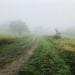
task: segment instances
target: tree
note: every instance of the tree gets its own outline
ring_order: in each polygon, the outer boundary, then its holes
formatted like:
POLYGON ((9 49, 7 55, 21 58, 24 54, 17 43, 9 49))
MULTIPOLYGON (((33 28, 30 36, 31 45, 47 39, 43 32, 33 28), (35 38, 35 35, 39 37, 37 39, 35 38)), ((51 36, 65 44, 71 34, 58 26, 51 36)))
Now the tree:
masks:
POLYGON ((57 30, 59 29, 55 29, 56 35, 55 33, 54 38, 59 39, 61 38, 61 33, 57 30))
POLYGON ((13 21, 15 22, 11 22, 10 25, 10 29, 11 31, 14 35, 19 36, 26 35, 29 31, 29 30, 25 23, 21 21, 13 21))

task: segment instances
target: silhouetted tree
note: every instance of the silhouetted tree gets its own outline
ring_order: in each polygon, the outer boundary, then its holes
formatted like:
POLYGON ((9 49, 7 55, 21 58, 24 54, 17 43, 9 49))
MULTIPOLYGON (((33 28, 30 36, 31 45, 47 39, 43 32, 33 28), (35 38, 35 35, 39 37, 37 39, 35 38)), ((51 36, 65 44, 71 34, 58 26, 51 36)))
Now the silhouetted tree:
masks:
POLYGON ((21 35, 25 33, 26 35, 29 31, 29 30, 25 23, 21 21, 14 21, 16 22, 11 22, 10 27, 11 32, 17 36, 23 36, 21 35))
POLYGON ((56 35, 55 33, 54 38, 59 39, 61 38, 61 33, 57 30, 59 29, 55 29, 56 35))

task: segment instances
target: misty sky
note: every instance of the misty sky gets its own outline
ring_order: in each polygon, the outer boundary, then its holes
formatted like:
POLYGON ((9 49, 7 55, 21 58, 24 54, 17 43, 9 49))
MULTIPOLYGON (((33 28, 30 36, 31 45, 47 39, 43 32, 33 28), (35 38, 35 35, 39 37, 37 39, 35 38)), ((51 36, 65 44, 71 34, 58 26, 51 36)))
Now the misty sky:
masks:
POLYGON ((48 30, 51 28, 51 29, 55 28, 64 29, 72 25, 73 27, 75 24, 75 0, 0 0, 0 23, 4 23, 8 21, 17 20, 21 20, 26 21, 29 26, 33 29, 34 28, 41 28, 41 30, 43 26, 43 29, 48 30))

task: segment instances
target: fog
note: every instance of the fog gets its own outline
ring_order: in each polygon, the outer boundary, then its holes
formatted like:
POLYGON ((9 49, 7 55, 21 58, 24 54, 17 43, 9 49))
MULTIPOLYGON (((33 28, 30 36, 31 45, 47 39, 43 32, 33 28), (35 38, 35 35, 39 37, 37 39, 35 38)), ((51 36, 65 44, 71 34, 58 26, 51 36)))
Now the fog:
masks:
POLYGON ((60 31, 64 31, 66 29, 71 27, 75 27, 75 0, 0 0, 0 29, 2 25, 3 26, 5 27, 6 25, 5 23, 7 23, 11 21, 20 20, 25 21, 28 26, 31 30, 37 32, 38 30, 40 34, 40 29, 42 34, 42 32, 45 33, 54 32, 55 27, 56 28, 60 30, 60 31), (3 24, 4 22, 4 25, 1 24, 3 24))

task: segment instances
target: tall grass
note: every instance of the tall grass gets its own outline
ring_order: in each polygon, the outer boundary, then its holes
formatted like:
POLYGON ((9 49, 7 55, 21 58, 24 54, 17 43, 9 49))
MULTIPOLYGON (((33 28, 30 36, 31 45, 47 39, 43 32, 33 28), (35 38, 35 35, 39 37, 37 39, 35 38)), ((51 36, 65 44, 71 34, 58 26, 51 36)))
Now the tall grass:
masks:
POLYGON ((8 37, 6 38, 6 37, 1 38, 1 41, 3 42, 1 43, 2 45, 0 46, 0 68, 2 68, 4 65, 8 63, 11 63, 13 60, 17 59, 21 54, 23 54, 25 50, 30 47, 32 41, 32 38, 31 37, 17 38, 17 39, 15 39, 11 37, 8 37), (14 42, 8 44, 8 42, 14 40, 14 42), (4 40, 6 40, 6 44, 4 40), (10 39, 9 39, 10 38, 10 39), (3 44, 2 43, 3 43, 3 44))
POLYGON ((63 58, 62 59, 58 52, 54 44, 50 41, 45 39, 41 39, 40 43, 33 56, 32 56, 27 64, 27 67, 24 67, 25 73, 26 71, 31 73, 31 75, 71 75, 70 67, 66 64, 63 58))

